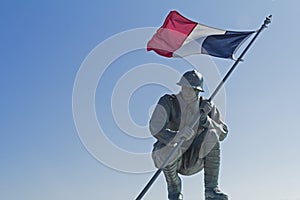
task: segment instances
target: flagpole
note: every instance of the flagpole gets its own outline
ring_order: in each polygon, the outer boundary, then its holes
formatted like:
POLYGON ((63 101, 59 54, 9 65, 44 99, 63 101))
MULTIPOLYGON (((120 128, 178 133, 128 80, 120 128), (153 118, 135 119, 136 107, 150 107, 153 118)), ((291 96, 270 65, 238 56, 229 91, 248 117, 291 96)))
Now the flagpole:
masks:
MULTIPOLYGON (((256 39, 263 29, 267 28, 267 25, 271 23, 272 14, 265 18, 267 19, 265 19, 263 24, 249 43, 243 51, 227 73, 226 74, 222 80, 218 85, 208 100, 211 101, 215 96, 223 85, 242 59, 245 54, 256 39)), ((169 161, 174 155, 175 152, 177 151, 184 141, 184 139, 181 139, 177 144, 163 163, 162 165, 156 172, 148 182, 146 186, 143 189, 135 200, 141 200, 143 196, 144 196, 151 186, 153 184, 169 161)), ((199 116, 194 123, 193 125, 194 127, 199 120, 200 118, 200 116, 199 116)))
POLYGON ((235 62, 227 73, 222 80, 218 85, 208 100, 211 101, 215 96, 224 84, 228 78, 237 66, 242 59, 245 54, 261 32, 262 32, 263 29, 267 28, 267 25, 271 23, 271 21, 272 15, 269 15, 265 20, 263 25, 260 28, 252 39, 240 55, 238 59, 235 62))

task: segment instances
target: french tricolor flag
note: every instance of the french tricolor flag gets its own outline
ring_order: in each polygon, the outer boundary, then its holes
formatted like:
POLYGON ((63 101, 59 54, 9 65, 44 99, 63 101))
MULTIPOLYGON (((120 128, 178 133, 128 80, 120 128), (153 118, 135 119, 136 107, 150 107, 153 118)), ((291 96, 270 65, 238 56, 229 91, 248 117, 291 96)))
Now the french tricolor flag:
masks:
POLYGON ((182 57, 194 54, 206 54, 217 57, 224 58, 229 58, 233 59, 234 54, 241 45, 249 36, 256 31, 237 32, 239 31, 228 31, 210 27, 198 23, 190 20, 186 18, 176 11, 171 11, 165 20, 162 26, 157 31, 148 43, 147 46, 147 51, 153 50, 158 54, 162 56, 169 57, 182 57))

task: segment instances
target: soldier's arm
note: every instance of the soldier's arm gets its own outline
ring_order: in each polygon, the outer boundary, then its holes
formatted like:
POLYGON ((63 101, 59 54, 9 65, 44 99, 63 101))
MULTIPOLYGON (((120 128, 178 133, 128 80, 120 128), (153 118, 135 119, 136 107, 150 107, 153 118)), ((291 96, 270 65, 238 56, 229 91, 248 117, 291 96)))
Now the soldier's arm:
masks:
POLYGON ((149 127, 151 134, 158 140, 162 143, 166 144, 166 145, 170 143, 170 142, 174 137, 178 131, 174 131, 167 128, 167 126, 170 120, 171 108, 172 107, 169 95, 163 95, 165 96, 161 97, 152 115, 150 120, 149 127))
POLYGON ((227 125, 225 123, 222 119, 222 117, 219 110, 218 110, 216 106, 213 106, 213 108, 210 116, 212 120, 212 124, 215 129, 216 129, 217 133, 219 136, 219 140, 222 141, 227 137, 228 131, 227 125))
MULTIPOLYGON (((212 107, 208 115, 208 117, 206 123, 204 124, 206 128, 214 128, 219 136, 219 140, 222 141, 226 138, 228 132, 227 125, 223 122, 222 117, 219 110, 217 108, 213 103, 210 103, 212 107)), ((207 101, 209 100, 205 100, 203 101, 207 101)))

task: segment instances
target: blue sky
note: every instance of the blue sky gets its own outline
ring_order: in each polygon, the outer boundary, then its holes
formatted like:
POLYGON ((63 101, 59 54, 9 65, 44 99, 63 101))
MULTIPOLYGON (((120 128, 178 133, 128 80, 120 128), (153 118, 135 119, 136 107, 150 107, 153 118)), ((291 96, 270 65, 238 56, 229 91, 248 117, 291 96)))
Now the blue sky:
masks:
MULTIPOLYGON (((234 30, 254 30, 259 28, 267 15, 273 14, 272 24, 262 33, 226 84, 219 101, 224 110, 225 120, 229 127, 229 136, 222 144, 222 164, 220 181, 222 189, 230 195, 231 199, 284 200, 300 200, 298 189, 300 174, 299 142, 300 138, 298 127, 300 106, 298 53, 299 45, 297 20, 300 6, 297 0, 265 0, 239 1, 235 0, 221 1, 122 1, 118 0, 104 1, 10 1, 2 0, 0 4, 0 52, 1 72, 0 87, 1 93, 0 160, 0 198, 9 200, 56 199, 70 199, 74 200, 89 199, 135 199, 154 172, 142 173, 147 167, 135 160, 129 161, 120 154, 113 154, 102 146, 100 141, 95 140, 95 149, 91 150, 81 139, 85 133, 80 133, 74 122, 74 96, 75 84, 83 63, 108 41, 114 40, 121 33, 138 28, 159 27, 170 10, 177 10, 190 19, 218 28, 234 30), (108 166, 105 162, 97 160, 97 155, 104 155, 116 166, 108 166), (128 173, 127 167, 140 169, 139 173, 128 173)), ((140 136, 127 134, 115 121, 122 114, 118 109, 127 108, 135 125, 142 130, 146 130, 150 112, 160 95, 179 89, 175 84, 181 73, 193 67, 184 60, 162 58, 151 52, 146 52, 142 47, 122 54, 108 66, 95 87, 95 115, 106 137, 113 146, 124 152, 149 154, 153 140, 145 131, 140 136), (138 88, 130 96, 125 88, 118 94, 113 93, 117 86, 130 86, 125 76, 137 73, 142 77, 134 76, 132 84, 139 80, 158 80, 163 71, 156 74, 143 73, 137 69, 153 71, 157 66, 175 73, 167 79, 175 86, 168 85, 171 89, 159 83, 146 84, 138 88), (122 107, 113 110, 111 104, 122 107), (121 101, 127 95, 131 98, 121 101)), ((190 177, 183 177, 183 192, 186 200, 203 199, 203 173, 190 177)), ((231 65, 231 61, 198 55, 192 58, 197 61, 204 74, 210 69, 224 75, 231 65), (205 68, 206 65, 214 68, 205 68)), ((143 199, 166 199, 166 190, 164 180, 161 176, 143 199)), ((105 46, 105 55, 113 55, 120 48, 143 39, 146 35, 131 35, 131 40, 124 41, 122 45, 105 46)), ((97 55, 100 63, 106 58, 97 55)), ((213 85, 208 90, 204 95, 208 97, 213 85)))

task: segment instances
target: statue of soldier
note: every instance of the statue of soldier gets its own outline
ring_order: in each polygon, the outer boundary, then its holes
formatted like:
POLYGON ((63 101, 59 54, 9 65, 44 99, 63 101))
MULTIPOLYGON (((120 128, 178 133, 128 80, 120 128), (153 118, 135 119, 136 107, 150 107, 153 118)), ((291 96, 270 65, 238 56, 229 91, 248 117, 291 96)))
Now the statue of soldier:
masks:
POLYGON ((224 140, 228 132, 227 127, 221 118, 220 112, 211 102, 199 95, 200 92, 203 92, 203 76, 198 72, 194 70, 185 72, 177 84, 181 86, 181 91, 177 94, 167 94, 161 97, 151 117, 149 125, 151 134, 157 139, 154 145, 152 156, 156 167, 160 168, 162 164, 179 141, 183 139, 184 142, 163 170, 167 186, 169 200, 179 200, 183 199, 181 191, 181 180, 178 174, 185 175, 192 175, 204 169, 205 200, 227 200, 228 196, 219 189, 218 183, 220 164, 220 141, 224 140))

